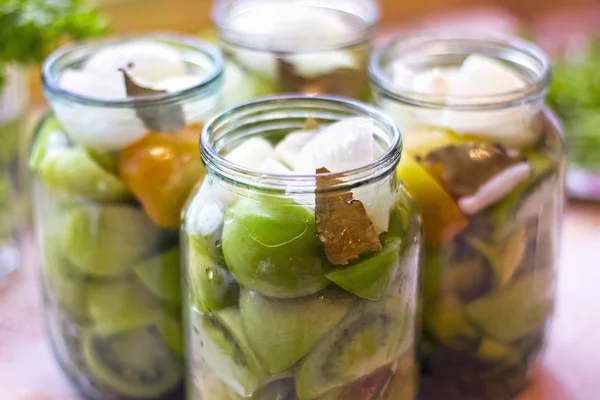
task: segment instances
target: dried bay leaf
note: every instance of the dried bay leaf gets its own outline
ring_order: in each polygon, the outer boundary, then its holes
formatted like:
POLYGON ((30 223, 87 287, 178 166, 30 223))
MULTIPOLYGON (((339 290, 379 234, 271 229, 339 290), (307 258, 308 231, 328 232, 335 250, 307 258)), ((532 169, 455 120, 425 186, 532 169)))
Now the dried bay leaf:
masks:
POLYGON ((306 78, 298 74, 293 65, 279 57, 278 60, 278 73, 282 91, 294 93, 319 94, 331 94, 355 98, 360 97, 368 88, 368 78, 366 72, 356 69, 344 67, 335 70, 329 73, 313 78, 306 78))
MULTIPOLYGON (((173 132, 177 132, 185 128, 186 123, 182 105, 177 102, 172 104, 164 104, 157 106, 150 106, 144 105, 136 106, 136 114, 142 121, 145 127, 150 131, 160 133, 173 132)), ((169 92, 163 90, 156 90, 141 86, 134 81, 125 69, 121 69, 125 83, 127 96, 133 98, 147 96, 154 96, 160 94, 165 94, 169 92)))
POLYGON ((454 144, 434 150, 419 160, 424 167, 435 177, 439 180, 450 193, 456 197, 469 196, 477 192, 480 186, 505 169, 519 162, 523 161, 522 157, 509 155, 503 147, 494 144, 466 142, 454 144))
POLYGON ((383 249, 381 242, 370 219, 367 214, 364 206, 360 201, 353 199, 352 192, 344 192, 320 193, 336 183, 336 179, 320 175, 331 172, 324 168, 316 169, 316 185, 317 189, 315 213, 318 236, 324 246, 328 260, 334 265, 346 265, 351 261, 356 259, 364 253, 379 252, 383 249))

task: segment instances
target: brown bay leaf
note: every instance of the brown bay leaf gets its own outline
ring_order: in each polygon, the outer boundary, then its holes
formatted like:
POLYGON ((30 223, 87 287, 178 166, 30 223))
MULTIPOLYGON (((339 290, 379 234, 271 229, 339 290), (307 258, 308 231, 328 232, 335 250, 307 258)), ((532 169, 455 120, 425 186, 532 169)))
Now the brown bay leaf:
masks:
POLYGON ((480 186, 505 169, 517 163, 522 161, 522 157, 510 155, 503 147, 494 144, 466 142, 451 145, 434 150, 419 160, 424 167, 435 177, 439 180, 450 193, 456 197, 469 196, 477 192, 480 186))
POLYGON ((336 191, 330 193, 322 192, 336 183, 336 179, 322 175, 330 172, 325 168, 316 169, 316 185, 317 189, 315 213, 318 236, 324 246, 328 260, 334 265, 346 265, 351 261, 366 253, 382 251, 382 245, 372 222, 366 212, 364 205, 353 197, 352 193, 336 191))
MULTIPOLYGON (((140 105, 135 108, 136 114, 142 121, 145 127, 150 131, 161 133, 177 132, 181 130, 185 127, 186 123, 182 105, 177 102, 172 104, 163 104, 156 106, 140 105)), ((147 96, 152 96, 169 93, 164 90, 156 90, 142 86, 135 82, 125 69, 120 69, 123 75, 125 83, 127 96, 131 98, 147 96)))
POLYGON ((299 92, 309 94, 330 94, 344 96, 352 98, 359 98, 368 88, 368 80, 367 73, 358 69, 343 67, 326 74, 313 78, 306 78, 298 74, 293 65, 293 64, 278 57, 278 73, 282 91, 295 93, 299 92))

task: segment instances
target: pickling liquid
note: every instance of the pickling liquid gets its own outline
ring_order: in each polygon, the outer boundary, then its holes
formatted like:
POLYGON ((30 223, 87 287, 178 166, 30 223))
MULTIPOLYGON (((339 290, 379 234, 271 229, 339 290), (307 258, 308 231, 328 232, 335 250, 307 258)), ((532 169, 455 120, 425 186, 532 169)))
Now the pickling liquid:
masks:
MULTIPOLYGON (((421 357, 422 380, 418 399, 423 400, 498 400, 512 398, 523 390, 529 382, 533 366, 545 344, 553 312, 555 279, 562 198, 564 164, 560 161, 555 161, 545 167, 544 173, 520 186, 498 203, 469 218, 467 227, 448 244, 426 250, 425 264, 424 311, 421 357), (497 243, 490 247, 486 243, 497 243)), ((560 154, 560 135, 553 123, 544 123, 543 139, 533 151, 560 154)))

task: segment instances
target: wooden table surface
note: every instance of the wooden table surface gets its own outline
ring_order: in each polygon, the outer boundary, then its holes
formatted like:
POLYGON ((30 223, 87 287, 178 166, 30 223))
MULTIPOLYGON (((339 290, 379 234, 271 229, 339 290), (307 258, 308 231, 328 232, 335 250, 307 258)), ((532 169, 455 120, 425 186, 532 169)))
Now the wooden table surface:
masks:
MULTIPOLYGON (((537 370, 531 387, 519 400, 600 400, 600 204, 570 203, 566 211, 562 241, 557 313, 549 345, 537 370)), ((79 400, 78 396, 72 390, 53 359, 43 331, 41 301, 37 281, 33 251, 28 251, 25 266, 0 293, 0 400, 79 400)))

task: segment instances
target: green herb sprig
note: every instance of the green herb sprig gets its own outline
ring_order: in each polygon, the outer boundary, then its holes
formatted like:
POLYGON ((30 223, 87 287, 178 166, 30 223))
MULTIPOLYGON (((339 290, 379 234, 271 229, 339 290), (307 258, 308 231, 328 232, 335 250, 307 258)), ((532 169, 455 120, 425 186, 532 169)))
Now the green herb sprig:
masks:
POLYGON ((3 84, 5 79, 4 72, 4 65, 14 63, 24 65, 42 62, 46 56, 65 40, 80 40, 103 34, 107 31, 107 21, 96 7, 87 0, 0 0, 0 88, 3 84))
POLYGON ((589 171, 600 172, 600 38, 589 42, 575 53, 570 53, 553 61, 553 80, 547 98, 549 105, 554 108, 564 122, 566 138, 570 162, 589 171))

